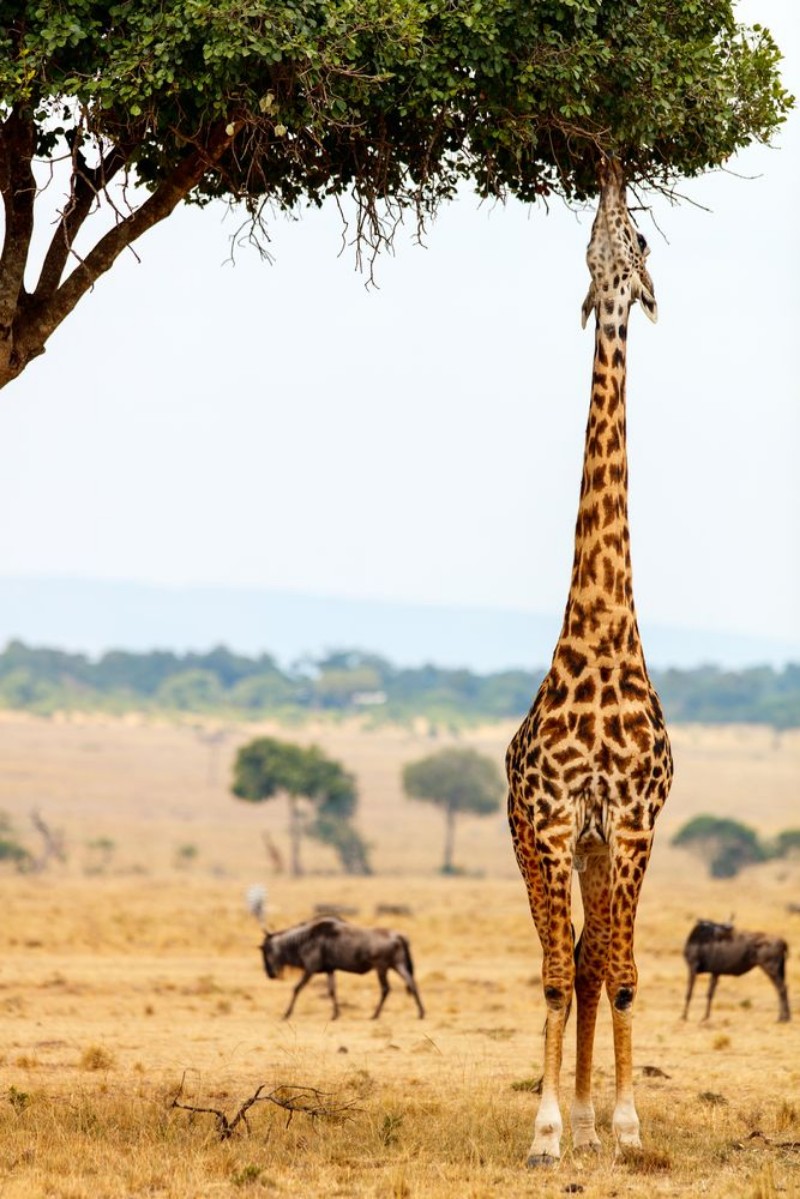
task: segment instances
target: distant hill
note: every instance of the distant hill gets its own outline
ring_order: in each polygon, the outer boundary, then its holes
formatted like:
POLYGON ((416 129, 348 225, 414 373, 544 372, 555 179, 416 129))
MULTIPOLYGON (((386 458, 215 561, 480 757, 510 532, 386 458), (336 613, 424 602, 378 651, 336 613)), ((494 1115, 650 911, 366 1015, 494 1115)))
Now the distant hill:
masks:
MULTIPOLYGON (((48 645, 95 655, 113 648, 140 652, 162 647, 176 652, 203 651, 221 643, 240 654, 258 655, 266 651, 285 665, 304 657, 319 658, 334 649, 356 646, 362 651, 383 656, 400 666, 418 666, 427 663, 485 673, 514 669, 533 670, 548 665, 562 615, 473 607, 440 606, 208 586, 168 587, 122 582, 45 578, 41 579, 0 579, 0 648, 14 638, 31 645, 48 645)), ((800 644, 769 638, 741 636, 721 630, 685 629, 640 623, 650 666, 688 669, 711 662, 727 670, 760 664, 780 666, 789 661, 800 661, 800 644)))

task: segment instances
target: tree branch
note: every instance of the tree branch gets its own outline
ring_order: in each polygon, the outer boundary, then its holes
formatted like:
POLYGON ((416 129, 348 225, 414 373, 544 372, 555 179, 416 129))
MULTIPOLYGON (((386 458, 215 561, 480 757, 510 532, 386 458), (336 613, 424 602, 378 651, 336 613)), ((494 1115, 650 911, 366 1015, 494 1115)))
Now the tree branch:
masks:
POLYGON ((202 179, 209 169, 213 168, 231 144, 242 124, 238 121, 229 123, 220 121, 212 128, 204 145, 195 147, 163 181, 141 206, 107 232, 54 293, 35 306, 31 305, 18 339, 22 354, 29 357, 42 352, 46 340, 99 278, 110 268, 122 252, 149 229, 170 215, 177 205, 202 179))
POLYGON ((89 169, 81 152, 76 150, 73 162, 72 184, 70 197, 63 211, 44 260, 37 285, 33 297, 35 302, 43 302, 53 294, 58 287, 78 233, 99 194, 127 161, 128 151, 119 146, 114 146, 95 168, 89 169))

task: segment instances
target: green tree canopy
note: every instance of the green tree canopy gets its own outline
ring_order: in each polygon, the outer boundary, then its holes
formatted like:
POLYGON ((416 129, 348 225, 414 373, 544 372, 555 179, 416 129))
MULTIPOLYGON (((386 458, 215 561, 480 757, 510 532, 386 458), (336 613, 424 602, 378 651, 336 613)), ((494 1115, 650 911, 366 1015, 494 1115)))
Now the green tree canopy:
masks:
POLYGON ((356 201, 355 240, 371 253, 392 238, 398 215, 409 207, 423 220, 467 178, 482 195, 516 194, 528 202, 553 191, 573 199, 594 194, 597 161, 604 153, 621 157, 630 181, 661 186, 719 165, 752 139, 769 140, 792 103, 778 76, 779 53, 767 30, 737 24, 729 0, 400 0, 4 0, 0 42, 0 187, 5 208, 0 264, 0 386, 16 378, 78 302, 127 247, 184 201, 203 203, 214 197, 243 202, 257 239, 265 204, 284 210, 349 194, 356 201), (31 258, 34 212, 53 163, 62 166, 64 196, 42 261, 31 258), (97 235, 90 240, 84 227, 90 216, 97 235))
POLYGON ((249 742, 238 750, 235 761, 232 793, 239 798, 251 802, 259 802, 270 799, 281 793, 286 793, 289 805, 289 835, 291 855, 291 872, 295 877, 302 874, 301 855, 300 849, 303 829, 302 815, 297 800, 305 794, 304 753, 301 747, 270 737, 262 737, 249 742))
POLYGON ((30 869, 33 863, 33 858, 29 850, 19 842, 13 829, 10 818, 5 811, 0 810, 0 863, 6 862, 12 864, 15 869, 20 872, 30 869))
POLYGON ((166 708, 184 711, 202 711, 212 708, 220 702, 222 692, 217 675, 210 670, 194 669, 173 674, 162 683, 157 692, 158 702, 166 708))
POLYGON ((800 828, 790 828, 779 833, 775 839, 774 843, 770 848, 770 856, 778 858, 783 858, 791 856, 800 857, 800 828))
POLYGON ((292 874, 302 875, 300 848, 302 836, 306 834, 332 846, 338 854, 347 873, 370 873, 367 849, 351 822, 357 805, 357 791, 354 777, 338 762, 327 757, 317 746, 303 747, 271 737, 260 737, 241 747, 236 756, 232 789, 234 795, 249 802, 261 802, 283 792, 289 799, 289 831, 292 854, 292 874), (298 802, 302 798, 312 805, 312 817, 306 820, 298 802))
POLYGON ((755 830, 735 820, 703 814, 690 820, 673 836, 671 844, 677 847, 684 847, 699 856, 707 863, 711 876, 715 878, 728 878, 736 876, 744 867, 766 860, 769 855, 763 846, 755 830))
POLYGON ((449 748, 404 767, 402 777, 404 791, 410 797, 434 804, 442 808, 445 815, 445 840, 442 873, 454 873, 453 857, 456 817, 460 814, 487 815, 497 811, 504 791, 504 782, 496 762, 472 749, 449 748))

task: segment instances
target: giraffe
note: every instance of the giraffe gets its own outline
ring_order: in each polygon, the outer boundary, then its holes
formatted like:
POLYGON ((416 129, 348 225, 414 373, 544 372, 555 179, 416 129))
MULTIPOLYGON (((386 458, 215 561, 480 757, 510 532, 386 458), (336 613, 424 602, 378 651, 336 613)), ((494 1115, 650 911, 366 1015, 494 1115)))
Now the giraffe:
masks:
POLYGON ((658 318, 653 285, 644 263, 649 248, 634 228, 626 204, 622 167, 611 159, 599 168, 600 198, 586 257, 592 281, 581 311, 583 327, 593 309, 596 317, 594 364, 571 584, 563 624, 549 671, 508 750, 509 818, 513 842, 543 953, 543 985, 546 1008, 544 1073, 528 1166, 547 1165, 559 1160, 562 1126, 558 1095, 563 1036, 574 992, 577 1009, 576 1080, 571 1122, 574 1149, 599 1149, 591 1091, 591 1072, 597 1008, 604 983, 611 1007, 617 1092, 612 1123, 618 1151, 642 1147, 632 1085, 631 1026, 637 976, 633 950, 634 918, 652 843, 655 820, 667 797, 672 777, 672 758, 660 703, 648 677, 634 609, 628 527, 625 389, 627 324, 631 307, 637 299, 652 322, 658 318), (570 917, 572 870, 579 874, 584 913, 584 928, 576 947, 570 917))

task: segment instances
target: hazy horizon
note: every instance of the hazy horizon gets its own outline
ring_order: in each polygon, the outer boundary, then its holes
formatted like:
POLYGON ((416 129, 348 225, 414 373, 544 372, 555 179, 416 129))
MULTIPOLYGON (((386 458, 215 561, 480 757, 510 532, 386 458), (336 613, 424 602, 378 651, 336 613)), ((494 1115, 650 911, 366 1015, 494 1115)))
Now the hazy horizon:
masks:
MULTIPOLYGON (((98 657, 109 650, 205 652, 219 645, 251 657, 268 652, 285 667, 304 657, 317 658, 332 650, 353 649, 377 654, 400 666, 434 665, 490 673, 507 669, 537 670, 548 665, 561 622, 561 613, 470 605, 425 604, 221 585, 187 586, 70 578, 11 579, 0 577, 0 649, 11 640, 98 657)), ((649 665, 658 668, 716 665, 725 670, 800 661, 800 644, 717 629, 684 628, 639 621, 649 665)))

